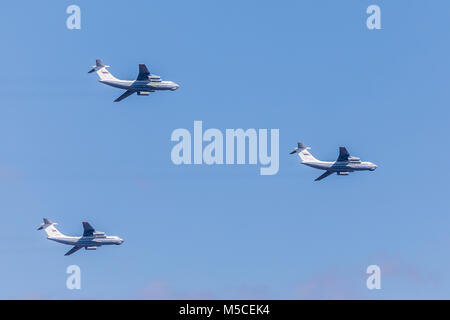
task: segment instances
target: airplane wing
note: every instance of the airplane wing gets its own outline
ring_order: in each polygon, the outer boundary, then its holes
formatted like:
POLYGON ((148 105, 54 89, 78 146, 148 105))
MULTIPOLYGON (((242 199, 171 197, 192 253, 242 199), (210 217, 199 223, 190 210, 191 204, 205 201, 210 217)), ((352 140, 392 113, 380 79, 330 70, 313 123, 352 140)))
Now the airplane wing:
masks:
POLYGON ((335 172, 330 171, 326 171, 326 172, 317 178, 316 177, 315 181, 319 181, 325 178, 334 173, 335 172))
POLYGON ((150 75, 150 73, 148 69, 145 64, 139 64, 139 72, 138 76, 136 80, 140 81, 147 80, 150 75))
POLYGON ((73 248, 68 251, 65 255, 66 256, 70 255, 74 253, 83 247, 79 246, 74 246, 73 248))
POLYGON ((94 231, 96 230, 87 222, 82 222, 84 230, 83 235, 83 237, 92 236, 94 231))
POLYGON ((341 162, 348 161, 348 159, 350 155, 346 148, 341 146, 340 148, 339 146, 339 155, 337 161, 337 162, 341 162))
POLYGON ((126 91, 120 96, 115 100, 114 101, 114 102, 118 102, 126 98, 136 92, 137 91, 132 90, 128 90, 126 91))

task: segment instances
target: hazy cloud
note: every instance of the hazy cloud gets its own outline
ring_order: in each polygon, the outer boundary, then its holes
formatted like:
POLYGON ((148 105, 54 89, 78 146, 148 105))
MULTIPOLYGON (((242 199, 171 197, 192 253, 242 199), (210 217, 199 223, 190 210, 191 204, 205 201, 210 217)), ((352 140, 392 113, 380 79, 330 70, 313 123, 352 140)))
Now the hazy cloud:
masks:
POLYGON ((161 280, 156 280, 149 283, 138 295, 140 299, 156 299, 154 300, 162 299, 166 299, 170 300, 177 299, 194 299, 192 300, 201 299, 215 299, 216 297, 211 293, 206 291, 196 290, 183 291, 175 288, 166 282, 161 280))

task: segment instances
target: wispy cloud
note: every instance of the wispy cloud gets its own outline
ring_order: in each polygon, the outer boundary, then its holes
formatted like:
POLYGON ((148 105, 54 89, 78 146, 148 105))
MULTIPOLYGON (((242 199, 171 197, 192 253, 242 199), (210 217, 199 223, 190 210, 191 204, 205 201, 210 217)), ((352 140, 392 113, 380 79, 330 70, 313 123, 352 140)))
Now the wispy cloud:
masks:
POLYGON ((140 291, 137 298, 144 299, 166 299, 170 300, 179 299, 194 299, 192 300, 201 299, 216 299, 215 295, 209 292, 200 290, 193 290, 185 291, 177 289, 172 286, 166 282, 161 280, 156 280, 151 282, 140 291))
POLYGON ((159 280, 151 282, 142 289, 138 294, 139 299, 198 299, 269 299, 273 298, 268 287, 263 285, 254 285, 244 284, 222 288, 223 289, 218 288, 213 292, 209 290, 200 289, 184 290, 179 289, 165 281, 159 280))
POLYGON ((424 268, 416 264, 414 264, 401 257, 388 254, 384 254, 373 260, 380 266, 382 273, 382 278, 386 279, 397 279, 404 280, 416 285, 427 285, 435 287, 439 286, 442 281, 442 274, 437 274, 437 273, 428 271, 424 268))
POLYGON ((28 293, 30 294, 26 294, 19 296, 13 297, 10 299, 15 300, 46 300, 51 299, 47 296, 42 294, 36 293, 28 293))
POLYGON ((356 274, 352 276, 339 270, 331 270, 319 274, 306 281, 295 286, 294 291, 294 299, 355 299, 362 298, 361 287, 355 286, 356 283, 360 283, 363 281, 358 281, 358 275, 356 274))
POLYGON ((226 298, 235 299, 272 299, 273 297, 268 286, 262 285, 253 285, 243 284, 235 287, 229 288, 230 296, 226 298))

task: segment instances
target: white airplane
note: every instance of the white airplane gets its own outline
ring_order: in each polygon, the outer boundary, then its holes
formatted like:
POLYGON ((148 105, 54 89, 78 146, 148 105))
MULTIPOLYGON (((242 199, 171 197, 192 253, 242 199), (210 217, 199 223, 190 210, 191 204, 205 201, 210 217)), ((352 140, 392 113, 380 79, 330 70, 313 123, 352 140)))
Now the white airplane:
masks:
POLYGON ((126 90, 123 94, 114 101, 118 102, 135 93, 140 96, 143 95, 147 96, 151 92, 166 90, 176 90, 180 87, 178 84, 172 81, 162 81, 161 77, 150 73, 145 64, 139 64, 139 73, 136 80, 120 80, 115 77, 106 69, 111 66, 105 65, 100 59, 96 59, 96 64, 88 73, 96 72, 100 79, 99 82, 103 83, 110 86, 126 90))
POLYGON ((307 151, 311 148, 306 146, 299 141, 298 146, 289 154, 293 154, 297 153, 301 159, 301 163, 306 165, 317 169, 326 170, 322 175, 315 179, 315 181, 319 181, 325 178, 334 173, 337 173, 337 175, 348 175, 350 172, 367 170, 374 171, 378 166, 371 162, 361 162, 360 158, 351 156, 344 146, 339 147, 339 155, 337 160, 333 162, 326 161, 322 161, 318 160, 307 151))
POLYGON ((47 234, 47 239, 57 242, 69 245, 75 246, 65 254, 67 256, 72 254, 80 249, 84 247, 86 251, 87 250, 96 250, 96 248, 105 245, 121 245, 124 241, 123 239, 117 236, 108 236, 103 232, 97 231, 87 222, 82 222, 84 230, 83 235, 79 237, 71 236, 67 236, 61 233, 55 226, 58 223, 52 223, 48 218, 43 218, 44 223, 42 223, 38 229, 39 230, 45 229, 44 230, 47 234))

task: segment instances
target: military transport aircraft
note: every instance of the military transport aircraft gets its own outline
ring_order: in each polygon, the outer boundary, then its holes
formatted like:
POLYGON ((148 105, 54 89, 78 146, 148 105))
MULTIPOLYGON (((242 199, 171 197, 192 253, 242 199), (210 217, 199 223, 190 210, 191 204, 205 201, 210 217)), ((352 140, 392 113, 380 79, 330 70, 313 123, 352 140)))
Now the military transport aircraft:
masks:
POLYGON ((351 172, 356 171, 362 171, 367 170, 374 171, 378 166, 371 162, 361 162, 360 158, 351 156, 350 155, 346 148, 341 146, 339 149, 339 154, 338 158, 335 162, 323 161, 318 160, 314 157, 307 151, 311 148, 305 146, 303 143, 299 142, 298 145, 290 154, 298 154, 301 160, 302 164, 312 167, 317 169, 326 170, 322 175, 315 179, 315 181, 319 181, 325 178, 334 173, 337 173, 337 175, 347 175, 351 172))
POLYGON ((117 236, 108 236, 103 232, 97 231, 87 222, 82 222, 84 230, 83 236, 79 237, 71 236, 67 236, 61 233, 55 226, 58 223, 52 223, 48 218, 43 218, 44 223, 41 224, 38 230, 44 229, 48 236, 47 239, 55 241, 61 243, 75 246, 65 254, 67 256, 72 254, 80 249, 84 247, 86 251, 87 250, 96 250, 96 248, 105 245, 121 245, 124 241, 123 239, 117 236))
POLYGON ((105 65, 100 59, 96 59, 96 64, 88 73, 96 72, 100 79, 100 82, 110 86, 126 90, 123 94, 114 101, 118 102, 135 93, 138 95, 150 95, 148 93, 163 90, 171 90, 173 91, 179 88, 179 85, 171 81, 162 81, 161 77, 150 73, 145 64, 139 64, 139 73, 136 80, 120 80, 115 77, 106 69, 111 66, 105 65))

